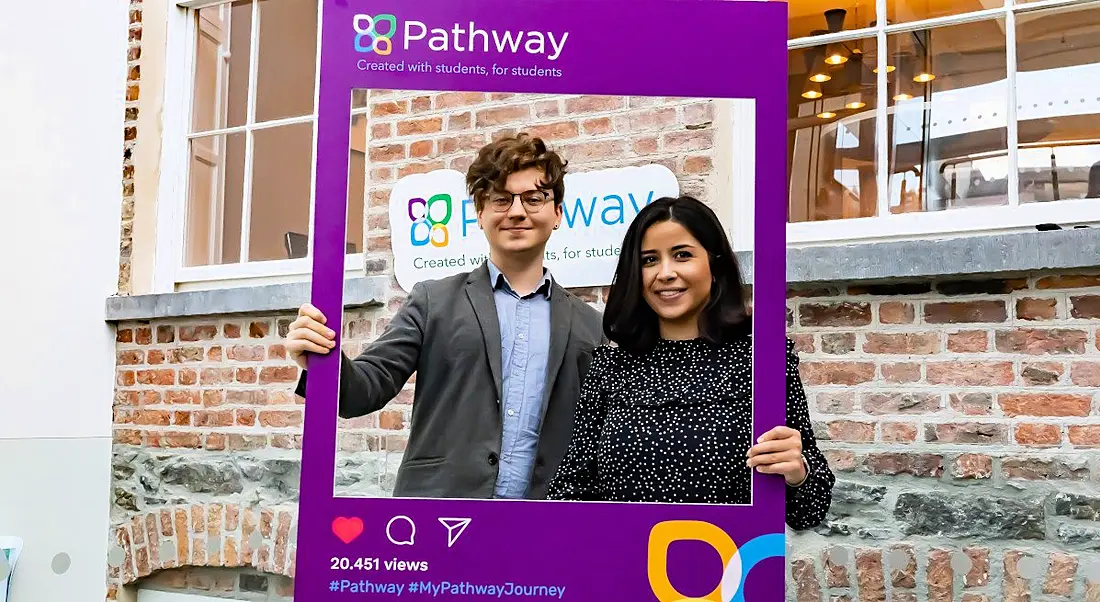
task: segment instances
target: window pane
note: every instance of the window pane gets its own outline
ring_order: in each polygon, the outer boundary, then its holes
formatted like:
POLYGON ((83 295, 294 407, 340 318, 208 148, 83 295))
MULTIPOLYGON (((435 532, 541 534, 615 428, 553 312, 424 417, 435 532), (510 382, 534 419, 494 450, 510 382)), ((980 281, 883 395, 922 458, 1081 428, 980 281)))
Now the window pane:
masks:
POLYGON ((347 212, 348 217, 346 231, 347 254, 363 253, 364 237, 363 231, 364 225, 365 190, 367 175, 366 149, 368 133, 367 127, 368 119, 366 115, 358 114, 352 116, 350 133, 349 164, 349 184, 348 189, 347 212))
POLYGON ((246 122, 252 11, 251 2, 239 1, 204 8, 197 11, 192 124, 192 131, 197 132, 239 126, 246 122))
POLYGON ((296 254, 296 241, 308 236, 309 228, 313 145, 312 122, 257 130, 254 134, 254 153, 248 251, 249 261, 286 259, 296 254))
POLYGON ((259 37, 256 108, 256 121, 260 122, 289 117, 313 114, 316 70, 317 18, 317 0, 259 0, 259 37))
POLYGON ((366 108, 368 104, 369 89, 356 89, 352 91, 352 108, 357 109, 366 108))
MULTIPOLYGON (((352 116, 350 131, 349 160, 349 177, 347 207, 346 240, 346 255, 359 254, 363 252, 363 240, 366 170, 367 117, 361 114, 352 116)), ((295 232, 287 237, 287 257, 292 258, 300 258, 308 256, 310 250, 308 235, 304 232, 295 232)))
POLYGON ((836 32, 870 27, 875 19, 875 2, 871 0, 846 0, 839 2, 824 2, 820 0, 788 1, 789 37, 793 39, 836 32))
POLYGON ((887 0, 887 14, 888 24, 915 21, 945 16, 961 14, 1002 7, 1004 6, 1004 0, 887 0))
POLYGON ((1007 204, 1008 194, 1006 45, 1003 19, 987 21, 888 36, 889 63, 896 68, 889 74, 889 205, 891 213, 897 213, 1007 204))
POLYGON ((1018 71, 1016 81, 1019 152, 1019 178, 1020 202, 1040 202, 1067 199, 1100 198, 1100 9, 1095 4, 1088 8, 1072 10, 1058 10, 1021 14, 1017 18, 1017 51, 1018 71))
POLYGON ((197 266, 232 263, 239 261, 244 172, 245 134, 232 134, 195 138, 190 143, 189 179, 186 225, 184 262, 186 266, 197 266))
POLYGON ((875 216, 877 207, 876 166, 876 77, 873 72, 875 39, 845 42, 840 50, 852 58, 840 65, 830 66, 824 61, 833 50, 833 46, 794 50, 789 53, 790 93, 788 120, 790 222, 814 221, 875 216))

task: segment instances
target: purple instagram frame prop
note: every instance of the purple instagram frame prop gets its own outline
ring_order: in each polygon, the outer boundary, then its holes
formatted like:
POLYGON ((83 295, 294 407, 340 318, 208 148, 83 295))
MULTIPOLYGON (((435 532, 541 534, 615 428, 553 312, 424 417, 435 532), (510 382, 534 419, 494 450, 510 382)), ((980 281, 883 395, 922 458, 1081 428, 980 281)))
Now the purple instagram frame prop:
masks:
MULTIPOLYGON (((336 325, 342 324, 351 92, 363 88, 414 90, 729 98, 755 99, 754 395, 754 438, 785 421, 785 293, 787 8, 782 2, 703 0, 423 0, 413 3, 390 0, 324 0, 322 16, 312 303, 336 325), (479 30, 569 32, 559 57, 495 51, 491 40, 489 53, 429 49, 430 29, 474 22, 479 30), (483 66, 488 75, 416 73, 369 68, 368 63, 424 62, 483 66), (555 77, 494 76, 491 66, 555 68, 555 77), (403 28, 409 22, 426 24, 424 38, 406 37, 403 28)), ((781 476, 753 474, 753 504, 742 506, 387 498, 338 498, 333 494, 340 362, 336 353, 310 358, 305 419, 298 538, 293 565, 296 599, 311 602, 358 599, 516 598, 582 601, 656 601, 779 602, 785 599, 785 488, 781 476), (394 545, 387 536, 387 526, 396 516, 399 528, 416 527, 414 545, 394 545), (334 520, 362 523, 362 533, 348 544, 334 534, 334 520), (451 548, 441 518, 465 518, 471 521, 451 548)))

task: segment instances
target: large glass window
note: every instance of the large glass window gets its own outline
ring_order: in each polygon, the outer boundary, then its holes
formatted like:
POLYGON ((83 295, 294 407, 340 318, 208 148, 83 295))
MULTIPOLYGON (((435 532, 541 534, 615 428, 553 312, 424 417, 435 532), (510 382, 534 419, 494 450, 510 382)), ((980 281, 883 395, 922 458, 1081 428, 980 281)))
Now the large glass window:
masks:
POLYGON ((1038 11, 1017 17, 1017 72, 1015 85, 1018 126, 1019 199, 1021 203, 1045 202, 1072 199, 1100 199, 1100 4, 1038 11))
POLYGON ((863 238, 1030 227, 1047 221, 1067 226, 1100 222, 1100 203, 1073 204, 1100 197, 1100 2, 1003 2, 999 0, 879 0, 868 3, 790 2, 788 137, 789 222, 795 225, 791 242, 863 238))
POLYGON ((791 187, 790 220, 795 221, 815 221, 874 216, 877 211, 877 173, 876 116, 877 100, 874 69, 874 37, 791 51, 789 69, 791 76, 788 145, 792 150, 789 163, 791 187), (831 65, 829 52, 845 57, 843 63, 831 65))
POLYGON ((887 74, 889 157, 889 211, 897 213, 1007 204, 1008 172, 1006 41, 1003 18, 986 21, 926 29, 889 35, 887 41, 892 71, 887 74))
POLYGON ((835 1, 809 0, 788 2, 789 34, 791 39, 838 32, 855 30, 870 27, 875 20, 876 0, 845 0, 835 1))
POLYGON ((887 23, 903 23, 926 20, 956 15, 961 15, 1005 6, 1003 0, 886 0, 887 23))

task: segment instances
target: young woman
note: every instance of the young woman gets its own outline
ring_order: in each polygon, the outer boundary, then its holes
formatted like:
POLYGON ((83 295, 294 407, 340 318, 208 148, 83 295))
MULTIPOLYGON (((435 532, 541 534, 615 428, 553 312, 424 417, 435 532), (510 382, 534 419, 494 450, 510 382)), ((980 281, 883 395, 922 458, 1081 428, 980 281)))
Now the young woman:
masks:
POLYGON ((796 531, 818 525, 826 515, 835 478, 815 442, 792 342, 787 341, 787 425, 770 430, 752 443, 751 326, 736 260, 716 214, 702 202, 689 197, 663 198, 643 208, 626 233, 604 316, 604 332, 614 346, 598 346, 578 404, 570 446, 548 490, 548 499, 678 503, 749 504, 752 470, 781 476, 787 481, 787 524, 796 531))

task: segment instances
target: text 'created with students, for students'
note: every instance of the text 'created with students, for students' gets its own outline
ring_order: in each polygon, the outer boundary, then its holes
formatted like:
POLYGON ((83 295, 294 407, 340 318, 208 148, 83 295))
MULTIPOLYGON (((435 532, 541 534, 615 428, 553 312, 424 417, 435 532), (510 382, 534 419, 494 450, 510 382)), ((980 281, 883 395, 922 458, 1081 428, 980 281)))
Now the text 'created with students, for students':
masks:
MULTIPOLYGON (((550 264, 561 260, 596 259, 618 258, 622 247, 618 243, 593 247, 581 248, 564 247, 560 249, 548 250, 544 253, 544 260, 550 264)), ((456 254, 435 258, 430 258, 419 256, 413 258, 412 265, 416 270, 428 269, 453 268, 474 269, 481 265, 487 258, 487 254, 482 253, 473 255, 461 254, 456 254)))
POLYGON ((559 68, 547 68, 536 66, 519 66, 470 64, 461 62, 453 63, 436 63, 426 60, 408 63, 404 61, 370 61, 363 59, 356 64, 359 71, 410 73, 429 73, 449 75, 460 75, 506 77, 559 78, 563 76, 563 71, 559 68))

